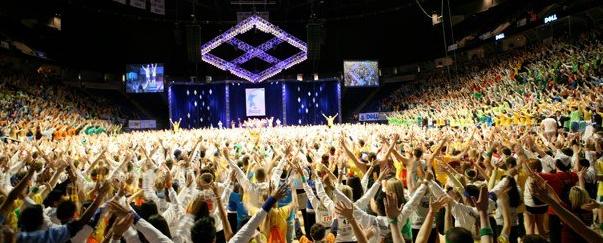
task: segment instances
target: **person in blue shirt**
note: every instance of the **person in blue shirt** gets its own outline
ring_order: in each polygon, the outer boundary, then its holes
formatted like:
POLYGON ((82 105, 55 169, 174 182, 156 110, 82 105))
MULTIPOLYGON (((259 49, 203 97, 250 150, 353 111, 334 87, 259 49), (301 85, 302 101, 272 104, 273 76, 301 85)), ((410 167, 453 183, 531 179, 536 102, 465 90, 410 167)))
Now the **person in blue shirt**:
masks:
POLYGON ((111 186, 109 182, 105 182, 98 188, 98 194, 94 201, 86 210, 78 220, 72 221, 60 226, 53 226, 45 230, 42 229, 43 221, 43 211, 41 205, 36 205, 25 208, 23 211, 19 221, 19 226, 21 230, 17 235, 17 242, 29 242, 34 243, 38 242, 42 243, 67 242, 77 235, 87 223, 93 229, 100 218, 100 212, 96 212, 102 202, 104 197, 109 190, 111 186))
POLYGON ((229 213, 229 220, 231 224, 231 229, 237 229, 241 226, 241 222, 248 217, 248 212, 243 202, 243 192, 240 185, 236 184, 233 191, 230 195, 227 209, 229 213), (230 218, 233 217, 233 219, 230 218), (230 215, 235 215, 233 216, 230 215))
MULTIPOLYGON (((68 242, 87 224, 92 224, 91 227, 95 227, 100 214, 97 210, 104 197, 111 187, 109 182, 105 182, 99 187, 97 197, 93 202, 86 210, 78 220, 69 222, 63 225, 50 227, 46 230, 42 230, 43 221, 43 211, 40 205, 29 206, 22 211, 19 223, 21 232, 16 234, 16 238, 17 242, 29 242, 34 243, 38 242, 42 243, 51 242, 68 242)), ((30 169, 28 173, 18 183, 8 195, 0 207, 0 224, 3 224, 11 210, 14 203, 17 198, 27 187, 34 173, 34 169, 30 169)), ((12 240, 4 238, 4 242, 11 242, 12 240)))

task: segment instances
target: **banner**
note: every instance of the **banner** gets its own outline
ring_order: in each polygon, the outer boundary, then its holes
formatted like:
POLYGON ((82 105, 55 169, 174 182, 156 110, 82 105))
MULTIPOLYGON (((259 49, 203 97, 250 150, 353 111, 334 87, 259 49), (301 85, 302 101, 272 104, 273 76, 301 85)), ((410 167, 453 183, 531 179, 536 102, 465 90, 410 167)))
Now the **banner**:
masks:
POLYGON ((121 3, 122 4, 126 4, 126 0, 112 0, 115 2, 121 3))
POLYGON ((251 88, 245 90, 246 98, 246 114, 248 117, 253 116, 265 116, 266 114, 265 101, 265 89, 263 88, 251 88))
POLYGON ((165 15, 165 0, 150 0, 150 12, 161 15, 165 15))
POLYGON ((130 0, 130 5, 134 7, 142 9, 146 9, 146 0, 130 0))
POLYGON ((131 129, 155 129, 156 127, 156 120, 129 120, 128 123, 128 127, 131 129))
POLYGON ((372 113, 359 113, 359 121, 363 122, 364 121, 386 121, 387 119, 386 114, 382 112, 374 112, 372 113))

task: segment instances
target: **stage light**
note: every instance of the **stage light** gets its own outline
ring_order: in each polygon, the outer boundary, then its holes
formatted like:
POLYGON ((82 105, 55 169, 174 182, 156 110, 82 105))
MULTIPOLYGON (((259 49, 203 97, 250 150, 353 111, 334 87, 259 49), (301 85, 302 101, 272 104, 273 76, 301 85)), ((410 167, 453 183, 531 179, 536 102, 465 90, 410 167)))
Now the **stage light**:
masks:
POLYGON ((307 47, 306 43, 287 33, 257 15, 253 15, 221 34, 202 46, 201 50, 202 60, 222 70, 228 71, 232 74, 238 77, 255 83, 263 81, 307 59, 307 47), (275 37, 256 47, 235 38, 237 35, 245 33, 254 28, 266 33, 274 35, 275 37), (230 61, 227 61, 208 52, 225 43, 227 43, 245 52, 244 54, 230 61), (281 60, 267 53, 267 51, 275 47, 284 42, 286 42, 301 51, 283 60, 281 60), (252 72, 240 66, 254 58, 258 58, 272 65, 263 71, 257 72, 252 72))
POLYGON ((297 80, 299 81, 303 81, 303 74, 297 74, 297 80))
POLYGON ((317 73, 314 73, 313 77, 314 75, 314 79, 316 82, 319 78, 319 77, 317 73))

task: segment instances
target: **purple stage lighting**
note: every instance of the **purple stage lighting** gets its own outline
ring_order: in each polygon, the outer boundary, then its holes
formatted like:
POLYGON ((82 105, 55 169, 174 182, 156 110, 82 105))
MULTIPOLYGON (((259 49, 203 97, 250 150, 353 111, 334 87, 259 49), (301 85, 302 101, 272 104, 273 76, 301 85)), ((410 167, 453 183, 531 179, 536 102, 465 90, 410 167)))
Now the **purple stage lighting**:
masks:
POLYGON ((266 20, 254 14, 202 46, 201 49, 202 60, 220 69, 227 71, 240 78, 256 83, 263 81, 307 59, 307 44, 270 23, 266 20), (254 28, 256 28, 261 31, 275 36, 275 37, 256 47, 248 44, 236 38, 237 35, 245 33, 254 28), (208 52, 225 43, 227 43, 245 52, 244 54, 230 61, 227 61, 208 52), (266 52, 275 47, 284 42, 286 42, 301 51, 283 60, 280 60, 266 52), (254 58, 258 58, 270 64, 270 67, 258 73, 250 71, 240 66, 254 58))

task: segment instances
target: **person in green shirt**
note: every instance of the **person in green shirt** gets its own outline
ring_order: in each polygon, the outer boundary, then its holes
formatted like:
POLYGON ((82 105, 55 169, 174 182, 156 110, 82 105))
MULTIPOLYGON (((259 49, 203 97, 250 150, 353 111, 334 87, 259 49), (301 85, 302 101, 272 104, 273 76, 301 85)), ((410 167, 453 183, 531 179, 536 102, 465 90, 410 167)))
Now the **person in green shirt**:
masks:
POLYGON ((570 114, 570 121, 569 119, 570 124, 570 128, 572 132, 578 132, 579 128, 579 123, 582 119, 583 115, 582 111, 576 106, 572 106, 572 110, 570 114))

